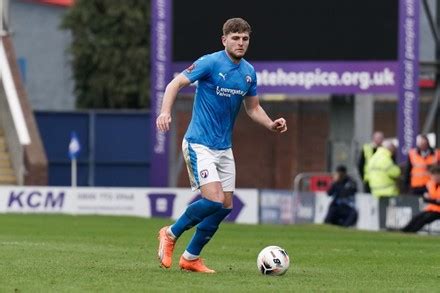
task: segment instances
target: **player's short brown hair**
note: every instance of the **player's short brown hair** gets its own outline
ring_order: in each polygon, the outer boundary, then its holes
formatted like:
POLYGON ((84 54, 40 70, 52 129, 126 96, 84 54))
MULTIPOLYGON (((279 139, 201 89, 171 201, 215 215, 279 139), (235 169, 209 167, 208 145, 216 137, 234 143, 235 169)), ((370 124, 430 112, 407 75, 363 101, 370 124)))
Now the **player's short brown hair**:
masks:
POLYGON ((225 36, 231 33, 246 33, 250 34, 251 32, 251 27, 248 22, 241 18, 231 18, 226 21, 223 26, 223 35, 225 36))

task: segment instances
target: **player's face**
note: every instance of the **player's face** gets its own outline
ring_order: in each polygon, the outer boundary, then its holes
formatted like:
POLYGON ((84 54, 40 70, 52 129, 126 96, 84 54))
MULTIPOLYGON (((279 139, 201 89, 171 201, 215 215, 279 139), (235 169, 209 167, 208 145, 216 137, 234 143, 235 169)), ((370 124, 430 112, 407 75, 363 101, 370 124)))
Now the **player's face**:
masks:
POLYGON ((225 47, 226 51, 231 58, 235 61, 239 61, 242 57, 243 58, 247 50, 249 45, 249 41, 250 37, 248 33, 229 33, 228 35, 224 36, 222 36, 222 42, 225 47))

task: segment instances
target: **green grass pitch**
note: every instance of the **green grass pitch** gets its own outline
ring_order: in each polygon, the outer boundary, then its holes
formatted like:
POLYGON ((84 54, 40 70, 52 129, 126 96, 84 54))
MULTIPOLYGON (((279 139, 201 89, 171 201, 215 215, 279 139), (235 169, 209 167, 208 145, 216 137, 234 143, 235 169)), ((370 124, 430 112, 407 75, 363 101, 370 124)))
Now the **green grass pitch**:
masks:
POLYGON ((353 292, 402 291, 438 292, 440 288, 440 237, 354 231, 335 227, 312 225, 294 225, 288 226, 223 224, 220 230, 203 252, 206 264, 218 272, 213 275, 198 274, 179 271, 177 263, 193 231, 185 233, 176 246, 173 269, 169 270, 160 269, 156 258, 157 232, 160 227, 171 222, 169 220, 122 217, 2 214, 0 218, 0 292, 142 292, 262 292, 349 291, 353 292), (291 259, 291 267, 285 276, 277 277, 260 275, 256 267, 256 255, 266 245, 278 245, 286 249, 291 259))

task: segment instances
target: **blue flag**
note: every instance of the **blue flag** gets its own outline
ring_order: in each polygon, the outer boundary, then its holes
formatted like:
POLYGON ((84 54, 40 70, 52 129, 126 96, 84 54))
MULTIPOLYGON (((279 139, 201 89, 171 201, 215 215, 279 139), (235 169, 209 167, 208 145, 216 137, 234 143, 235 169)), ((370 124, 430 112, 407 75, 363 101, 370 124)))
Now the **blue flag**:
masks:
POLYGON ((76 159, 78 156, 80 152, 81 148, 81 146, 78 138, 76 132, 72 131, 71 133, 71 137, 70 142, 68 148, 68 153, 71 160, 76 159))

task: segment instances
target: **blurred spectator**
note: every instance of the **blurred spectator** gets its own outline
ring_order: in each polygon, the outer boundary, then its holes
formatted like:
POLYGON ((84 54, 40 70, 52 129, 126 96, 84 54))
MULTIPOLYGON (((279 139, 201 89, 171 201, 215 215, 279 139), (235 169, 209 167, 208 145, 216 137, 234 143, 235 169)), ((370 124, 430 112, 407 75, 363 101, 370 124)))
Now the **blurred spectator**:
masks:
POLYGON ((379 147, 369 161, 367 167, 369 185, 371 189, 372 194, 377 197, 386 197, 397 196, 399 193, 397 181, 401 173, 400 167, 394 162, 394 154, 397 148, 391 140, 385 140, 382 147, 379 147))
POLYGON ((422 196, 426 190, 425 186, 430 179, 428 168, 431 165, 438 164, 440 161, 440 151, 434 149, 430 146, 429 141, 426 135, 420 135, 417 137, 416 148, 409 150, 408 161, 407 166, 404 178, 404 184, 409 190, 411 194, 418 195, 422 196))
POLYGON ((355 181, 351 177, 347 175, 347 170, 345 166, 342 165, 338 166, 334 175, 334 181, 327 192, 329 196, 334 197, 330 205, 325 219, 325 223, 347 227, 352 226, 357 222, 357 212, 355 208, 355 200, 354 196, 357 191, 357 187, 355 181))
POLYGON ((368 162, 376 151, 381 146, 384 139, 384 135, 383 132, 377 131, 373 133, 373 134, 371 143, 365 144, 363 145, 362 150, 359 156, 358 165, 358 171, 360 176, 363 181, 364 187, 364 192, 369 193, 371 192, 367 177, 367 166, 368 162))
POLYGON ((426 192, 423 197, 424 201, 428 203, 424 211, 418 214, 414 217, 411 220, 402 230, 402 232, 414 233, 420 230, 423 226, 432 222, 440 218, 440 165, 435 165, 430 167, 430 172, 431 174, 430 179, 426 185, 426 192))

